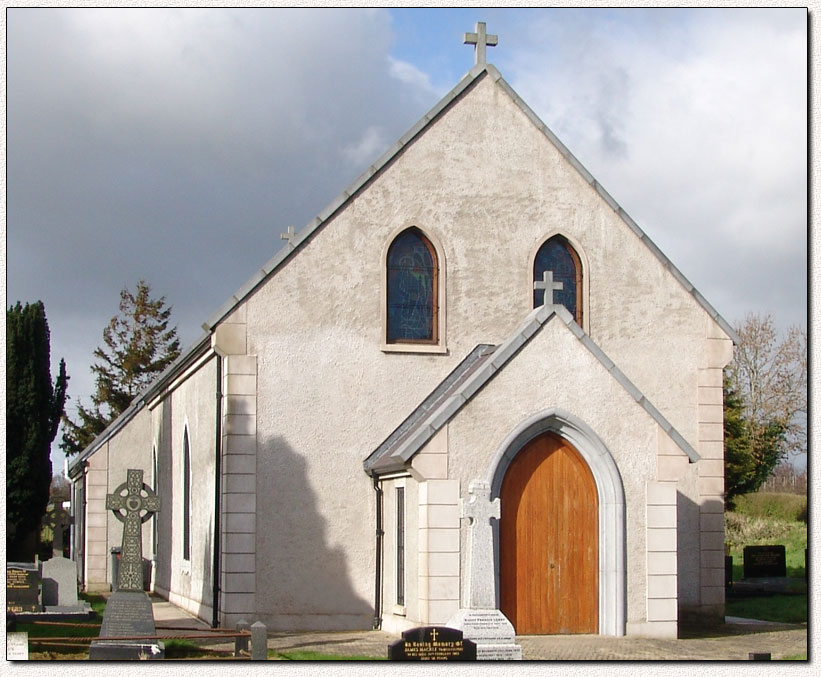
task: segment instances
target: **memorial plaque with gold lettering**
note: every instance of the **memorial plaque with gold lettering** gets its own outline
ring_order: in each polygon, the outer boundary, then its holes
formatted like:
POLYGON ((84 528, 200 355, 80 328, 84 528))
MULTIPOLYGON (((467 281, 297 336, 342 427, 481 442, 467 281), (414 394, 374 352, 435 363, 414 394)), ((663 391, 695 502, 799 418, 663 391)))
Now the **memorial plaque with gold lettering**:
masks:
POLYGON ((7 567, 7 583, 6 587, 7 607, 7 613, 34 613, 43 611, 40 596, 41 577, 37 566, 32 563, 20 563, 8 562, 7 567))
POLYGON ((470 640, 464 639, 462 631, 453 628, 442 626, 431 626, 414 628, 403 632, 402 639, 391 644, 388 649, 388 658, 392 661, 476 661, 476 644, 470 640))
POLYGON ((786 564, 785 545, 764 545, 762 546, 746 546, 743 550, 743 558, 744 578, 775 577, 786 577, 786 564))

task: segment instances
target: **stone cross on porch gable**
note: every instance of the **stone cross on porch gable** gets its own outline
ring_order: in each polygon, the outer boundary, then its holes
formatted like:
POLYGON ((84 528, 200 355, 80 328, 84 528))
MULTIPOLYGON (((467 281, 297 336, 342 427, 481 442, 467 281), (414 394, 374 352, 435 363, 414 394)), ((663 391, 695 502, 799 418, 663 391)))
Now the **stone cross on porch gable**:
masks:
POLYGON ((465 33, 463 44, 471 44, 475 45, 474 52, 475 61, 473 65, 486 64, 486 46, 496 46, 498 43, 498 35, 486 34, 486 26, 485 22, 477 22, 475 26, 475 33, 465 33))
POLYGON ((555 291, 559 291, 563 289, 563 284, 560 282, 553 282, 553 272, 547 269, 543 274, 543 280, 534 282, 534 290, 544 290, 544 300, 543 305, 555 305, 553 293, 555 291))
POLYGON ((127 481, 116 488, 114 493, 106 495, 106 509, 114 511, 114 516, 124 524, 123 530, 122 551, 117 585, 119 590, 128 591, 143 591, 142 552, 141 525, 160 510, 160 499, 143 481, 143 470, 129 469, 127 473, 127 481))
POLYGON ((63 537, 63 531, 66 526, 72 523, 73 520, 69 513, 61 506, 55 505, 54 509, 44 516, 44 524, 50 528, 53 534, 52 545, 52 557, 62 557, 64 548, 63 537))
POLYGON ((466 594, 468 609, 496 609, 492 520, 500 518, 500 502, 498 498, 490 500, 490 485, 487 481, 473 480, 468 487, 469 500, 461 500, 461 517, 469 519, 467 577, 466 594))

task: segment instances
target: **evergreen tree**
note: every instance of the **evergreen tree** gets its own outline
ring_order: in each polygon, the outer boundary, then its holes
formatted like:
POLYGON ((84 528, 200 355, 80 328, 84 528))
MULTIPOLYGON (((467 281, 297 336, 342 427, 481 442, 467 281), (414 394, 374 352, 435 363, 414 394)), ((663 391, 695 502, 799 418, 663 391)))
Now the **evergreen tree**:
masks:
POLYGON ((68 379, 64 360, 60 361, 59 372, 56 382, 52 384, 50 366, 50 335, 43 302, 22 306, 19 302, 7 311, 7 377, 6 381, 7 413, 6 468, 7 560, 32 561, 37 544, 32 535, 38 533, 39 525, 49 500, 49 489, 52 478, 50 446, 56 435, 65 404, 68 379))
POLYGON ((724 424, 725 500, 727 507, 732 509, 736 496, 754 492, 760 488, 786 454, 784 443, 786 428, 782 422, 772 421, 757 425, 745 415, 744 403, 733 387, 730 379, 725 376, 724 383, 724 424))
POLYGON ((91 366, 96 385, 91 407, 87 408, 78 402, 77 411, 79 419, 77 423, 64 416, 64 431, 61 448, 69 455, 80 451, 86 447, 116 418, 127 408, 133 399, 179 356, 180 350, 175 328, 169 328, 171 308, 165 306, 165 297, 151 299, 149 285, 141 279, 134 294, 124 287, 120 295, 119 314, 113 317, 103 332, 104 345, 93 352, 97 362, 91 366))

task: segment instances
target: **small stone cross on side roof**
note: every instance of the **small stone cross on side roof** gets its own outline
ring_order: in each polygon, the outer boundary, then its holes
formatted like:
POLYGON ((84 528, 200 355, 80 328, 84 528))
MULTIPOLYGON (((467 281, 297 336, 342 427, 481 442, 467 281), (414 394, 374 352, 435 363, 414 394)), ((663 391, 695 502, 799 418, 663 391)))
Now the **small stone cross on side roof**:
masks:
POLYGON ((294 248, 295 246, 292 241, 296 234, 293 226, 288 226, 287 232, 280 235, 281 239, 287 240, 290 247, 294 248))
POLYGON ((127 474, 127 481, 116 488, 113 494, 106 495, 106 509, 114 511, 114 516, 124 524, 123 530, 122 551, 118 577, 118 589, 125 591, 143 591, 142 552, 141 525, 160 510, 160 498, 144 483, 142 470, 128 469, 127 474))
POLYGON ((486 46, 496 46, 498 43, 498 35, 486 34, 486 24, 483 22, 477 22, 475 26, 475 33, 464 33, 464 44, 475 44, 474 53, 475 60, 473 65, 486 64, 486 46))
POLYGON ((555 291, 559 291, 563 289, 563 284, 560 282, 553 282, 553 272, 548 270, 543 272, 543 280, 534 282, 534 290, 544 290, 544 298, 543 305, 555 305, 553 293, 555 291))

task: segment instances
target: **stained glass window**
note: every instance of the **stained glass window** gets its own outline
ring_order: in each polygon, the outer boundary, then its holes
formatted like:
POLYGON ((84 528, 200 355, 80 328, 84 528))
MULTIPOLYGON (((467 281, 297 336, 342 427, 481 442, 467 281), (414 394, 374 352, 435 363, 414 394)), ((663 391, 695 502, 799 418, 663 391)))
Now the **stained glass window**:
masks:
POLYGON ((436 255, 432 245, 417 229, 411 228, 400 234, 391 245, 387 258, 387 343, 403 342, 433 343, 437 341, 437 319, 438 269, 436 255))
MULTIPOLYGON (((582 318, 581 289, 582 270, 578 256, 566 239, 560 236, 555 236, 546 241, 539 250, 535 258, 533 276, 534 281, 542 280, 545 271, 552 271, 554 281, 562 283, 562 289, 554 292, 553 298, 555 303, 563 305, 573 315, 576 322, 581 324, 582 318)), ((533 304, 535 308, 544 304, 544 290, 534 290, 533 304)))

